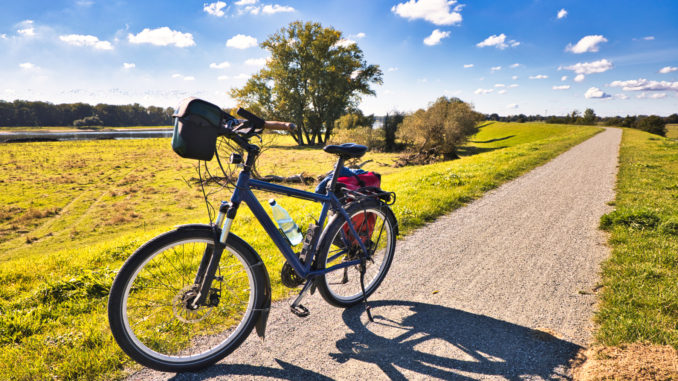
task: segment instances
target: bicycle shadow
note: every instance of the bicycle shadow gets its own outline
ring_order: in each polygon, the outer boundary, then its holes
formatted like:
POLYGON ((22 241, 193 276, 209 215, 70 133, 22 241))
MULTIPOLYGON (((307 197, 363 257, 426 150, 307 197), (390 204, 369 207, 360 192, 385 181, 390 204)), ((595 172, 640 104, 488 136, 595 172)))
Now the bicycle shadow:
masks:
POLYGON ((281 368, 279 368, 241 364, 218 364, 196 373, 178 373, 167 380, 174 381, 199 381, 221 376, 251 376, 257 378, 262 377, 293 381, 298 380, 332 380, 332 378, 323 375, 300 367, 284 361, 277 359, 275 360, 281 368))
POLYGON ((364 323, 365 317, 361 306, 343 312, 343 321, 353 331, 335 343, 339 352, 330 354, 337 362, 342 363, 352 359, 377 365, 386 376, 393 380, 405 380, 413 378, 470 379, 500 376, 510 380, 522 380, 526 378, 557 379, 569 379, 567 372, 570 362, 581 347, 547 333, 488 317, 436 305, 406 301, 370 301, 374 318, 374 323, 364 323))

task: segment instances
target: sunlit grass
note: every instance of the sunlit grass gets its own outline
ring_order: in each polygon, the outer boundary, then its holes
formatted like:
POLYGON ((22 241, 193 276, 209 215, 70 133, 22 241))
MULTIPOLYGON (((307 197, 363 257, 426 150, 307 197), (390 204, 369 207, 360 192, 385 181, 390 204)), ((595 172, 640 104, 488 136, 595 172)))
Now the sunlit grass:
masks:
POLYGON ((615 211, 601 218, 601 227, 611 232, 609 242, 613 249, 612 257, 603 264, 603 286, 602 301, 597 318, 599 325, 598 340, 607 345, 616 345, 633 342, 650 342, 656 344, 668 344, 678 349, 678 141, 668 139, 633 129, 624 129, 621 148, 615 211))
MULTIPOLYGON (((0 378, 40 379, 45 378, 115 378, 123 374, 125 367, 134 366, 113 341, 106 320, 106 297, 116 271, 130 254, 144 242, 178 224, 208 222, 201 194, 191 179, 197 177, 194 161, 180 159, 171 150, 168 138, 139 140, 0 144, 0 322, 0 378)), ((360 161, 373 160, 363 168, 382 173, 382 187, 399 195, 393 209, 399 221, 401 233, 406 234, 454 208, 461 206, 502 183, 526 172, 600 131, 593 127, 548 125, 536 123, 522 124, 493 123, 482 128, 469 145, 459 150, 463 159, 420 167, 392 168, 391 164, 398 155, 385 153, 369 153, 360 161)), ((314 176, 331 170, 336 158, 316 148, 296 149, 289 138, 279 137, 260 159, 260 174, 294 175, 303 172, 314 176)), ((271 278, 274 298, 284 297, 290 292, 280 284, 280 275, 283 259, 248 209, 242 207, 232 231, 241 236, 257 250, 266 264, 271 278)), ((319 212, 319 204, 278 196, 280 202, 304 230, 319 212)), ((220 191, 211 197, 212 202, 228 198, 228 191, 220 191)), ((264 201, 271 195, 261 194, 259 199, 264 201)))

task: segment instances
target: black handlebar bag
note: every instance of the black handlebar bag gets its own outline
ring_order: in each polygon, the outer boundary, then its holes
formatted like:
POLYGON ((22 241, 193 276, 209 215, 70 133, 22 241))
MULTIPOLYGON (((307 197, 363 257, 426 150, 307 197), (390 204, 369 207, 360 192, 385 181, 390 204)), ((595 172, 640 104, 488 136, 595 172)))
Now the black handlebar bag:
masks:
POLYGON ((226 120, 234 118, 215 105, 203 100, 191 97, 181 101, 173 116, 174 120, 174 126, 172 142, 172 147, 175 152, 182 157, 192 159, 210 161, 214 155, 216 143, 220 127, 226 120))

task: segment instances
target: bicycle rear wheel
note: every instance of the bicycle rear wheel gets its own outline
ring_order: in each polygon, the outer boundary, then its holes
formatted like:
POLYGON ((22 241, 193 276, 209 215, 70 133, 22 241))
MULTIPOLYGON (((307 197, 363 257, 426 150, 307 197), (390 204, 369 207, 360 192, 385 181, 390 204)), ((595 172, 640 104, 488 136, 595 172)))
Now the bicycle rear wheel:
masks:
POLYGON ((197 293, 195 278, 204 253, 214 249, 213 232, 207 225, 168 232, 153 239, 137 250, 121 268, 112 286, 108 306, 109 323, 114 337, 124 352, 141 364, 162 371, 183 371, 196 370, 212 364, 224 357, 238 347, 251 331, 260 314, 257 308, 264 296, 267 278, 263 264, 251 247, 233 235, 229 235, 208 299, 212 301, 208 306, 191 307, 189 302, 197 293))
MULTIPOLYGON (((372 254, 366 263, 365 281, 365 295, 369 296, 378 288, 388 271, 394 256, 397 230, 396 221, 388 206, 375 200, 365 200, 348 205, 346 210, 367 249, 372 254)), ((323 240, 318 251, 317 263, 319 269, 327 268, 350 260, 359 259, 360 248, 356 239, 349 232, 348 223, 338 215, 335 219, 329 223, 322 237, 323 240)), ((363 295, 360 283, 360 273, 359 266, 355 265, 328 273, 318 278, 317 283, 318 291, 327 302, 338 307, 350 307, 362 301, 363 295)))

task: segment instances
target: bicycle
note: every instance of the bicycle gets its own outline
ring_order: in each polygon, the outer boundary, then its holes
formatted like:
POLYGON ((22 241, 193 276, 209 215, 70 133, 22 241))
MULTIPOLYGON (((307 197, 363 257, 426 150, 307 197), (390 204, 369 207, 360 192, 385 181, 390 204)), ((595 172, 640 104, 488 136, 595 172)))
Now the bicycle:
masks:
POLYGON ((247 155, 231 154, 230 162, 242 166, 229 202, 222 200, 215 223, 182 225, 145 243, 130 256, 118 273, 111 288, 108 306, 109 323, 114 337, 121 349, 138 363, 157 370, 178 372, 198 370, 219 361, 237 348, 253 330, 263 339, 271 303, 271 287, 268 272, 258 253, 245 241, 230 231, 241 202, 246 204, 286 260, 281 276, 284 284, 289 287, 304 285, 289 309, 297 315, 306 317, 308 310, 300 303, 308 291, 317 291, 330 305, 345 308, 364 302, 371 320, 367 299, 381 284, 393 260, 398 229, 397 220, 389 207, 395 200, 395 194, 376 188, 351 191, 341 188, 336 179, 346 160, 361 157, 368 148, 353 144, 324 146, 324 151, 339 156, 325 195, 253 179, 250 172, 261 149, 249 141, 267 129, 290 130, 295 126, 289 123, 267 122, 240 108, 237 113, 246 120, 238 120, 226 113, 220 114, 214 139, 201 140, 195 147, 214 146, 217 137, 224 137, 239 146, 247 155), (287 239, 275 225, 253 193, 255 189, 320 203, 322 207, 317 222, 309 224, 300 253, 296 253, 287 239))

